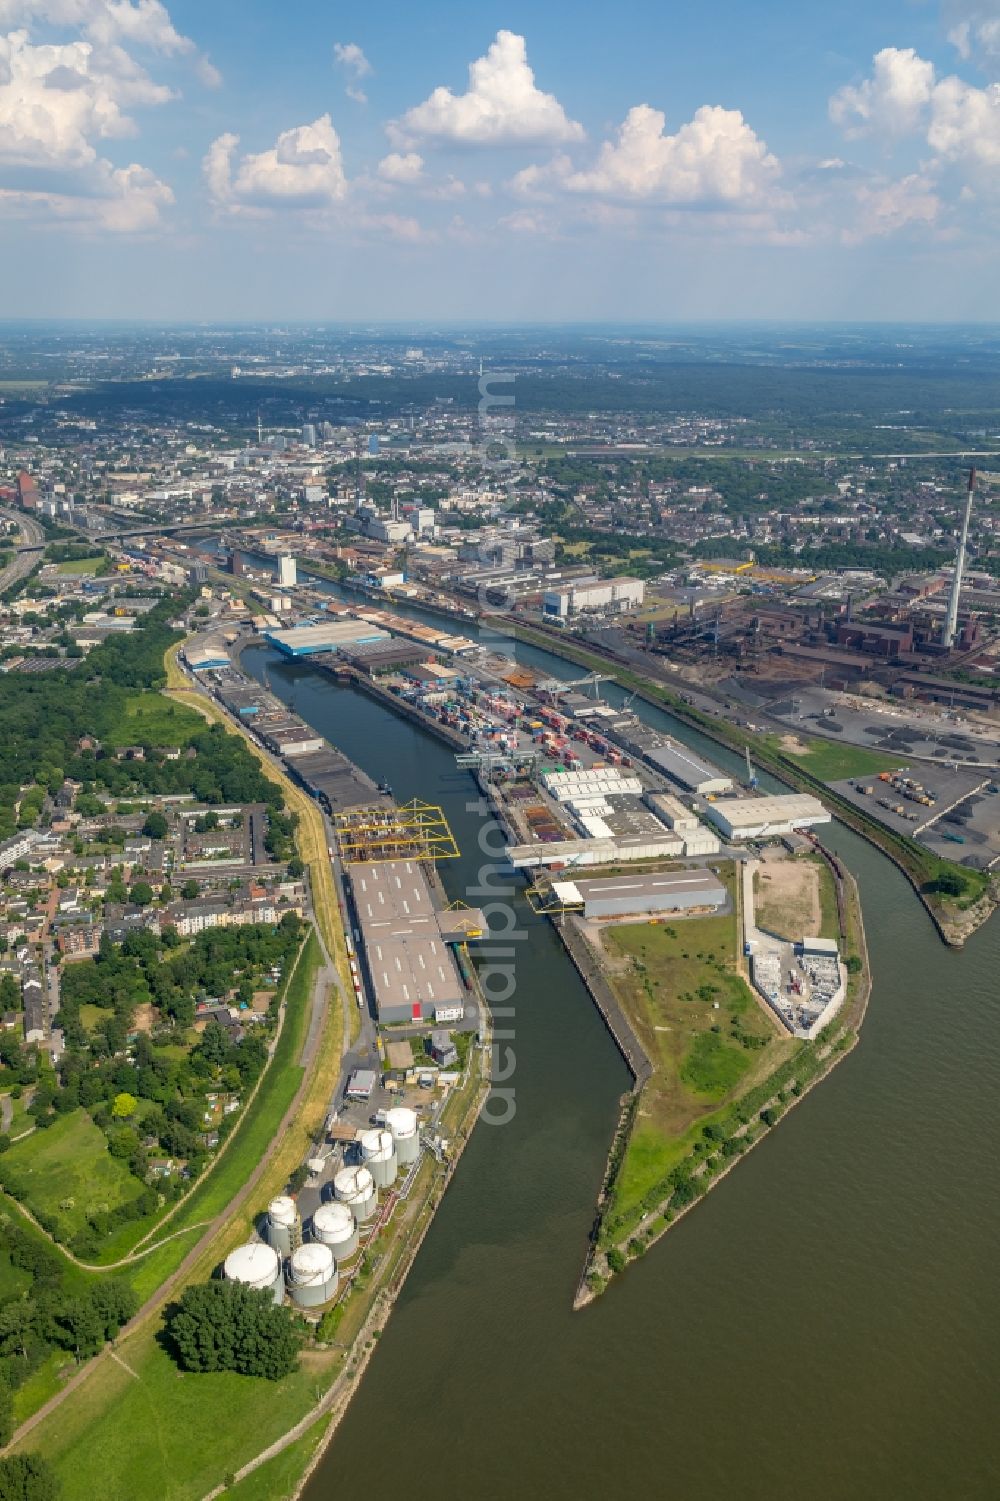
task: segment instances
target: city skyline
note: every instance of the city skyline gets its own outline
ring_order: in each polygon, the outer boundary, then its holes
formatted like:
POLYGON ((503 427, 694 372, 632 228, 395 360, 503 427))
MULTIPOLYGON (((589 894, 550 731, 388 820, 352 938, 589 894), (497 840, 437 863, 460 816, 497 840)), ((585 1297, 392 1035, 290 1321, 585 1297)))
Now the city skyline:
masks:
POLYGON ((888 3, 811 16, 773 2, 752 15, 729 3, 707 15, 666 16, 636 0, 616 9, 614 35, 597 11, 489 5, 471 16, 445 0, 418 14, 392 4, 379 17, 302 5, 290 29, 271 6, 216 3, 207 14, 187 0, 0 0, 0 184, 7 290, 0 316, 244 320, 684 321, 710 318, 988 320, 1000 316, 991 270, 996 200, 992 171, 1000 157, 1000 6, 985 0, 950 0, 942 7, 888 3))

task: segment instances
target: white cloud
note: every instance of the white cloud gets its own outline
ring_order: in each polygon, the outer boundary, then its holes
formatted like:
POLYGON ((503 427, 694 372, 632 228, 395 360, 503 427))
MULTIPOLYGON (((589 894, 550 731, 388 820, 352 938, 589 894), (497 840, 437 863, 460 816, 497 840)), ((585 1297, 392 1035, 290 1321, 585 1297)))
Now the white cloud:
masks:
POLYGON ((397 184, 413 184, 421 178, 424 164, 423 158, 415 152, 404 153, 392 152, 380 161, 377 168, 377 175, 385 181, 397 184))
POLYGON ((514 176, 513 187, 521 196, 532 197, 554 189, 601 199, 692 206, 717 204, 737 206, 775 200, 780 164, 738 111, 715 106, 703 106, 674 134, 666 134, 664 113, 645 104, 631 108, 614 141, 604 142, 592 167, 576 170, 566 155, 557 156, 548 167, 533 165, 514 176))
POLYGON ((948 38, 963 60, 975 62, 987 72, 994 71, 1000 60, 1000 3, 995 0, 952 0, 944 6, 946 18, 951 21, 948 38))
POLYGON ((280 134, 274 146, 264 152, 247 154, 236 160, 239 137, 227 132, 212 143, 203 162, 204 178, 215 205, 233 212, 268 210, 278 208, 325 208, 342 199, 347 191, 340 141, 328 113, 311 123, 295 127, 280 134))
POLYGON ((103 53, 87 40, 33 46, 24 30, 0 36, 0 188, 7 211, 24 216, 36 209, 42 217, 66 219, 74 216, 112 230, 151 229, 162 207, 173 201, 171 190, 137 162, 119 169, 99 154, 95 142, 134 135, 137 129, 128 109, 135 105, 159 105, 171 97, 170 90, 156 83, 119 48, 103 53))
POLYGON ((978 88, 953 75, 937 79, 933 64, 919 57, 912 49, 886 48, 875 56, 872 78, 840 90, 830 101, 831 116, 850 134, 869 133, 888 136, 920 135, 935 155, 934 167, 950 166, 977 176, 984 186, 1000 164, 1000 83, 978 88))
POLYGON ((118 233, 137 233, 156 229, 159 225, 162 208, 175 202, 172 190, 148 169, 137 164, 115 169, 106 160, 97 163, 88 178, 89 194, 32 188, 0 187, 0 216, 66 223, 118 233))
POLYGON ((359 45, 353 42, 343 43, 338 42, 333 45, 334 62, 348 74, 350 80, 346 86, 346 94, 355 101, 362 104, 367 103, 367 96, 358 81, 371 74, 373 70, 370 62, 359 45))
POLYGON ((860 187, 855 194, 858 212, 856 223, 842 236, 847 243, 857 243, 864 239, 889 235, 911 226, 931 227, 936 224, 941 210, 941 201, 929 180, 918 174, 912 174, 898 181, 860 187))
POLYGON ((931 148, 946 160, 962 164, 975 171, 982 169, 994 170, 1000 163, 1000 85, 992 84, 983 89, 968 85, 956 77, 952 76, 942 80, 934 90, 932 115, 927 132, 927 141, 931 148))
POLYGON ((443 85, 435 89, 427 99, 387 127, 394 144, 404 147, 423 141, 459 145, 492 146, 555 144, 583 139, 583 126, 569 119, 558 99, 536 87, 534 74, 527 61, 525 38, 501 29, 486 54, 470 65, 468 92, 457 95, 443 85))
POLYGON ((886 47, 874 56, 872 77, 857 85, 845 85, 832 96, 829 107, 831 118, 850 135, 869 131, 896 136, 909 133, 918 128, 932 97, 935 73, 933 64, 919 57, 913 48, 886 47))
POLYGON ((39 22, 49 27, 61 27, 77 31, 98 50, 110 53, 128 46, 147 48, 162 56, 191 56, 202 82, 213 88, 221 81, 217 70, 198 50, 192 39, 178 32, 161 0, 0 0, 0 28, 28 27, 39 22))

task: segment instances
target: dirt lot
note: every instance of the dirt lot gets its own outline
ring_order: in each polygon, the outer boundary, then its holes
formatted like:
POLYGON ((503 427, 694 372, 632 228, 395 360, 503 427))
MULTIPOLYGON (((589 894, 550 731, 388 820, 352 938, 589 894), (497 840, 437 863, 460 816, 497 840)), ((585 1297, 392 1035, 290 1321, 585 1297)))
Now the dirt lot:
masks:
POLYGON ((816 936, 820 934, 821 914, 819 890, 819 873, 815 865, 805 860, 795 861, 777 859, 764 861, 755 877, 756 921, 760 929, 791 942, 805 936, 816 936))

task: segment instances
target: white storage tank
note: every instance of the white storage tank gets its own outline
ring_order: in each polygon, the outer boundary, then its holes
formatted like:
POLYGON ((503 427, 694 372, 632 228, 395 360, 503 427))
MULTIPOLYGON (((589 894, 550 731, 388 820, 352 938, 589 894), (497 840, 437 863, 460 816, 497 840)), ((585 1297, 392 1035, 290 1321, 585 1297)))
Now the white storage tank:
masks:
POLYGON ((334 1177, 334 1193, 336 1200, 349 1205, 358 1224, 363 1223, 372 1217, 377 1207, 377 1194, 372 1174, 366 1166, 361 1165, 342 1168, 334 1177))
POLYGON ((363 1161, 371 1173, 375 1183, 379 1189, 386 1189, 394 1183, 397 1175, 397 1161, 394 1141, 391 1131, 381 1128, 376 1128, 363 1133, 361 1137, 361 1151, 363 1161))
POLYGON ((407 1107, 395 1107, 387 1111, 386 1124, 390 1132, 394 1143, 397 1161, 401 1167, 412 1164, 419 1156, 420 1147, 418 1123, 416 1113, 407 1107))
POLYGON ((306 1308, 319 1306, 329 1301, 337 1291, 338 1275, 334 1254, 328 1246, 314 1242, 301 1245, 292 1254, 288 1263, 288 1289, 293 1302, 298 1306, 306 1308))
POLYGON ((286 1195, 281 1195, 272 1200, 268 1208, 265 1233, 268 1243, 282 1256, 288 1256, 301 1239, 297 1208, 294 1200, 286 1195))
POLYGON ((338 1263, 351 1257, 358 1248, 359 1235, 354 1216, 348 1204, 336 1200, 319 1205, 312 1218, 312 1235, 314 1240, 330 1248, 338 1263))
POLYGON ((223 1269, 225 1278, 257 1290, 270 1290, 275 1304, 283 1302, 283 1283, 281 1258, 272 1247, 262 1242, 252 1242, 237 1247, 226 1258, 223 1269))

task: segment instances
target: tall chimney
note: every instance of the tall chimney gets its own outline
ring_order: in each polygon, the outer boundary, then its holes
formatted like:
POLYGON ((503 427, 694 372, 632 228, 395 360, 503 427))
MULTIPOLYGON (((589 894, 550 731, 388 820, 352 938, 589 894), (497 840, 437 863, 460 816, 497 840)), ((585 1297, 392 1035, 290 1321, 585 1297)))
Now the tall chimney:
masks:
POLYGON ((954 576, 946 622, 941 642, 945 648, 950 650, 953 644, 957 628, 958 620, 960 596, 974 493, 976 473, 974 466, 969 472, 966 506, 956 559, 954 576))

